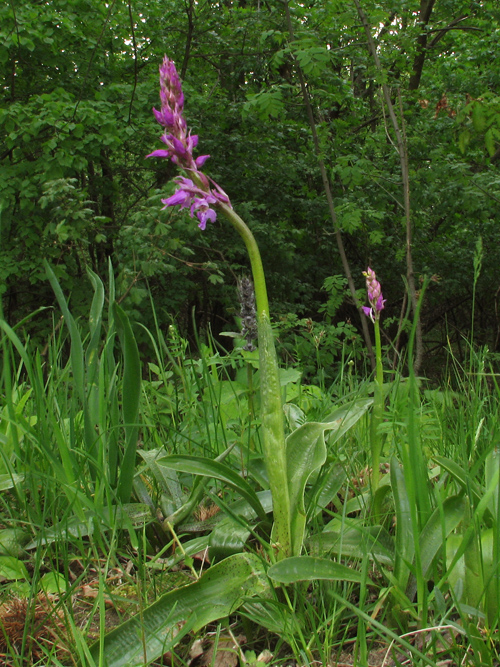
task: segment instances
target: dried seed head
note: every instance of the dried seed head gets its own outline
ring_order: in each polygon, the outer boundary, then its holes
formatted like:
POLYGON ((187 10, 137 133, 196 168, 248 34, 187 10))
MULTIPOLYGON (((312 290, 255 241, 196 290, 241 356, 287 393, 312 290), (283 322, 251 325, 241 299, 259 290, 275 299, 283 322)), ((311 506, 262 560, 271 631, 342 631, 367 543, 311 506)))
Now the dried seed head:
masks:
POLYGON ((248 351, 252 351, 256 349, 252 342, 257 339, 257 325, 256 316, 255 295, 252 281, 247 277, 242 277, 238 282, 238 295, 241 307, 240 314, 242 322, 242 330, 241 335, 247 342, 243 349, 248 351))

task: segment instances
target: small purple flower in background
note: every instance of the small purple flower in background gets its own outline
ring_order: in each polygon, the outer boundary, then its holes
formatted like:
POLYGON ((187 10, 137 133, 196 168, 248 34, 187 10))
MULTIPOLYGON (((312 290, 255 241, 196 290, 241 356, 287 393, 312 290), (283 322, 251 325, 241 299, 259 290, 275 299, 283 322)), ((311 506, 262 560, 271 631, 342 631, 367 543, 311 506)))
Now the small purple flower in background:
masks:
POLYGON ((174 62, 165 56, 162 64, 159 69, 160 73, 160 88, 161 110, 152 109, 156 119, 166 130, 161 139, 167 148, 154 151, 146 157, 170 158, 177 166, 187 171, 191 178, 179 177, 175 181, 180 185, 171 197, 162 200, 164 207, 179 205, 183 208, 190 208, 191 218, 195 212, 199 220, 199 227, 204 231, 207 221, 215 222, 217 214, 211 206, 221 203, 231 206, 229 198, 219 186, 212 182, 214 187, 210 188, 208 178, 199 170, 210 156, 204 155, 194 159, 192 152, 198 142, 198 136, 190 134, 187 130, 187 125, 183 115, 184 96, 180 79, 176 70, 174 62))
POLYGON ((365 315, 371 319, 373 323, 380 318, 380 313, 384 308, 385 300, 382 295, 380 284, 377 279, 375 273, 369 266, 366 272, 362 272, 366 279, 366 283, 368 298, 370 305, 369 307, 363 306, 362 309, 365 315))

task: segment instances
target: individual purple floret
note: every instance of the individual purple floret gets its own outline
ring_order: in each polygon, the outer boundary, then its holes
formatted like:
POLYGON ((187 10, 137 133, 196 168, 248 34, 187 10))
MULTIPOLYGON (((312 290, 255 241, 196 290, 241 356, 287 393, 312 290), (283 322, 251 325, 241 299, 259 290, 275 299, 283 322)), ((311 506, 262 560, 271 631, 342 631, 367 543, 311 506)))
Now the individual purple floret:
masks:
POLYGON ((204 155, 194 159, 193 150, 197 145, 199 136, 190 134, 187 130, 187 125, 183 115, 184 98, 181 82, 173 61, 165 56, 162 64, 159 69, 160 73, 160 88, 161 110, 152 109, 156 119, 166 130, 161 139, 167 148, 154 150, 147 157, 169 158, 179 167, 187 171, 191 178, 179 177, 175 181, 180 185, 173 196, 162 200, 164 207, 179 205, 183 208, 190 208, 191 218, 195 212, 199 220, 199 227, 204 231, 207 221, 215 222, 217 213, 211 206, 221 203, 231 206, 229 198, 216 183, 211 189, 207 177, 199 170, 210 156, 204 155))
POLYGON ((184 177, 178 177, 174 180, 180 185, 171 197, 161 200, 165 208, 171 206, 180 205, 181 209, 190 207, 190 214, 192 218, 195 212, 199 220, 199 226, 203 231, 206 227, 207 220, 214 222, 216 218, 216 212, 209 206, 219 203, 229 204, 229 198, 219 186, 215 185, 215 190, 209 189, 206 191, 195 185, 193 181, 184 177))
POLYGON ((384 308, 385 300, 382 295, 380 284, 377 279, 375 273, 369 266, 366 272, 362 272, 366 279, 366 283, 368 298, 370 305, 369 307, 365 306, 362 307, 364 314, 374 322, 379 319, 380 313, 384 308))

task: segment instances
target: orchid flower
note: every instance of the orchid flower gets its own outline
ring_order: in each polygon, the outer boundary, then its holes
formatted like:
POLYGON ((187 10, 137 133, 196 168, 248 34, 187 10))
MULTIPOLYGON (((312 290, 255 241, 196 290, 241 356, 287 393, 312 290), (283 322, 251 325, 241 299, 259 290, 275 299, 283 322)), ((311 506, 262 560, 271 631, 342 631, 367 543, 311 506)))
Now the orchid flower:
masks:
POLYGON ((193 157, 193 149, 197 146, 198 136, 189 134, 183 115, 184 99, 180 80, 173 62, 166 57, 160 68, 160 87, 161 111, 154 110, 155 119, 167 130, 161 138, 166 147, 155 151, 147 157, 169 158, 187 174, 176 178, 177 189, 173 195, 162 201, 165 207, 178 205, 182 208, 189 208, 192 217, 196 214, 201 229, 205 229, 207 222, 214 222, 218 212, 224 215, 240 235, 246 246, 252 270, 257 330, 250 328, 250 317, 245 320, 247 343, 251 343, 257 333, 258 340, 261 401, 261 427, 263 451, 273 503, 273 558, 278 560, 294 554, 299 554, 302 547, 304 528, 301 512, 292 512, 288 476, 287 453, 279 369, 270 317, 266 283, 259 249, 251 230, 232 208, 229 198, 219 186, 199 170, 209 156, 193 157))
POLYGON ((206 223, 209 219, 213 223, 216 218, 216 211, 209 207, 215 204, 220 203, 229 204, 229 198, 217 184, 214 190, 204 190, 196 185, 192 180, 185 177, 179 177, 174 180, 180 185, 171 197, 161 200, 165 208, 171 206, 180 205, 180 208, 190 208, 190 214, 192 218, 195 212, 199 220, 198 226, 203 230, 206 228, 206 223))
POLYGON ((169 158, 179 167, 185 170, 191 178, 181 177, 177 178, 178 187, 175 193, 170 197, 162 200, 164 207, 179 205, 183 208, 190 208, 191 218, 195 212, 199 221, 198 225, 203 231, 206 227, 207 221, 214 222, 217 216, 214 205, 221 203, 231 206, 229 198, 215 182, 211 188, 206 176, 199 170, 210 156, 202 155, 195 159, 193 155, 193 149, 198 145, 198 136, 188 132, 183 113, 184 99, 181 82, 176 69, 174 62, 165 56, 160 69, 160 88, 161 110, 152 109, 156 119, 166 130, 161 139, 167 148, 154 150, 147 157, 169 158))
POLYGON ((365 315, 371 319, 374 322, 379 319, 381 311, 384 309, 386 300, 382 297, 381 286, 376 277, 375 271, 368 267, 366 272, 362 272, 366 279, 366 283, 368 298, 370 306, 363 306, 362 309, 365 315))

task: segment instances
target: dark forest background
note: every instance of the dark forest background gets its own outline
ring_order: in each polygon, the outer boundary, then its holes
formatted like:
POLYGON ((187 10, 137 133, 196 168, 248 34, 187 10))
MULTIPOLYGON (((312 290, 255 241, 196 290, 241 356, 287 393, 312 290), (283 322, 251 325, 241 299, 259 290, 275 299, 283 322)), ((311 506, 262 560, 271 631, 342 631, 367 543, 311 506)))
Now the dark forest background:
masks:
MULTIPOLYGON (((219 334, 237 328, 236 278, 249 271, 244 247, 230 226, 219 220, 202 233, 186 211, 162 210, 161 198, 173 193, 174 164, 144 156, 161 146, 152 107, 159 106, 158 68, 165 53, 175 60, 183 82, 188 124, 200 137, 198 154, 212 155, 203 169, 230 195, 233 206, 253 230, 261 248, 282 358, 300 363, 308 375, 334 366, 346 350, 361 360, 365 357, 360 315, 345 276, 346 261, 360 299, 364 299, 363 271, 369 265, 377 272, 387 301, 383 319, 384 339, 391 361, 404 346, 408 317, 426 276, 429 280, 421 313, 421 369, 431 375, 443 369, 448 345, 462 359, 473 327, 474 341, 499 354, 500 76, 500 13, 496 1, 435 0, 350 3, 343 0, 317 0, 291 5, 288 21, 285 4, 263 0, 216 1, 173 0, 54 0, 10 3, 0 6, 0 290, 5 319, 13 326, 41 306, 53 306, 55 300, 41 260, 50 261, 76 315, 88 313, 92 292, 85 268, 90 267, 105 280, 111 258, 122 306, 133 319, 154 327, 154 312, 164 331, 173 323, 193 342, 194 332, 219 334), (329 181, 337 222, 333 221, 328 205, 320 165, 329 181), (345 253, 344 264, 339 253, 339 236, 345 253)), ((23 323, 26 333, 43 344, 55 324, 45 309, 23 323)))

